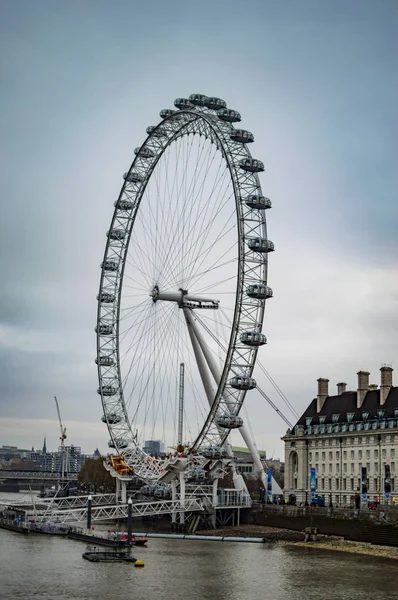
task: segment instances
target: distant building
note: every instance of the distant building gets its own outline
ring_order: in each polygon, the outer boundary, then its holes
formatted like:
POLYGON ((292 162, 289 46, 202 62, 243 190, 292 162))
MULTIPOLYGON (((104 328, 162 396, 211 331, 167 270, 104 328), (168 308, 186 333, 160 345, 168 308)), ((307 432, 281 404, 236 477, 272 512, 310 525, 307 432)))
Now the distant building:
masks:
POLYGON ((143 451, 152 456, 164 456, 165 454, 165 443, 160 440, 147 440, 144 444, 143 451))
POLYGON ((65 446, 64 452, 60 446, 57 452, 47 452, 45 439, 42 450, 33 450, 19 449, 14 446, 2 446, 0 449, 0 461, 4 468, 12 468, 18 470, 39 470, 45 472, 62 473, 62 465, 64 459, 65 473, 78 473, 86 460, 94 456, 82 454, 81 448, 76 446, 65 446))
POLYGON ((282 438, 285 445, 285 498, 294 493, 298 503, 310 500, 310 478, 311 468, 316 470, 316 494, 324 497, 327 503, 342 505, 353 505, 356 493, 364 494, 363 500, 393 501, 394 493, 398 493, 398 483, 395 459, 398 453, 398 388, 393 386, 393 369, 389 366, 382 366, 380 388, 374 384, 369 384, 369 372, 358 371, 358 386, 356 391, 346 391, 346 383, 337 383, 337 395, 329 395, 328 379, 318 378, 318 395, 311 402, 293 428, 282 438))

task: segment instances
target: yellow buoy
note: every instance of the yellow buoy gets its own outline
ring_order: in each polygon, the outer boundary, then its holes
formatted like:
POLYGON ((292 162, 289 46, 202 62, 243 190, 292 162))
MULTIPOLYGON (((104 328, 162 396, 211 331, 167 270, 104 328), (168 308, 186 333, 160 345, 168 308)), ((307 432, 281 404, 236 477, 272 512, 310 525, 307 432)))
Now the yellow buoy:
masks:
POLYGON ((135 567, 142 567, 144 566, 144 562, 141 560, 136 560, 134 564, 135 567))

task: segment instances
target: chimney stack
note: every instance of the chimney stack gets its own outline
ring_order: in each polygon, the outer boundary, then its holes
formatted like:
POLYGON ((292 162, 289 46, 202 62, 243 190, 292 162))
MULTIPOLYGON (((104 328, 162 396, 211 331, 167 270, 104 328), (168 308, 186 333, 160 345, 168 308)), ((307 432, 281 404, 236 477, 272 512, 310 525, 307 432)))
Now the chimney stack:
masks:
POLYGON ((328 386, 329 380, 324 378, 320 378, 317 380, 318 382, 317 407, 317 414, 321 411, 325 401, 329 394, 328 391, 328 386))
POLYGON ((380 368, 381 374, 380 397, 380 405, 383 405, 385 402, 393 383, 392 375, 393 371, 392 367, 385 365, 380 368))
POLYGON ((358 378, 357 401, 357 408, 361 407, 364 399, 369 387, 369 377, 370 373, 365 371, 359 371, 357 374, 358 378))
POLYGON ((343 382, 341 382, 337 384, 337 391, 338 395, 339 395, 343 394, 346 390, 347 383, 343 382))

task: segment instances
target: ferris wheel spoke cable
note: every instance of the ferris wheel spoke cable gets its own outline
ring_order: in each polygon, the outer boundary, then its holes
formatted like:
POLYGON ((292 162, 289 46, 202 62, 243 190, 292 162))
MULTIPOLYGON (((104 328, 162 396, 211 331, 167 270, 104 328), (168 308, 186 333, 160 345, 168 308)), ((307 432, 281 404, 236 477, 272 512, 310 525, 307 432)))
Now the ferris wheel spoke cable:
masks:
MULTIPOLYGON (((166 265, 167 261, 170 251, 170 245, 172 238, 173 225, 175 227, 176 215, 178 204, 179 203, 175 202, 174 210, 168 211, 167 213, 167 217, 164 228, 165 234, 163 248, 164 246, 164 252, 162 262, 163 265, 166 265)), ((169 205, 172 199, 168 195, 168 203, 169 205)), ((166 171, 166 182, 167 180, 167 169, 166 171)), ((198 157, 199 155, 199 147, 198 149, 198 157)))
MULTIPOLYGON (((218 180, 214 185, 209 196, 209 200, 201 214, 198 213, 198 216, 193 226, 195 229, 198 228, 198 233, 189 251, 188 251, 186 260, 187 264, 186 268, 191 264, 196 254, 205 244, 210 232, 216 223, 216 218, 226 206, 233 196, 233 192, 230 185, 224 187, 224 192, 221 193, 222 188, 218 188, 218 180), (216 197, 216 201, 212 202, 214 197, 216 197), (201 220, 199 226, 198 225, 200 216, 201 220), (211 209, 209 214, 208 209, 211 209)), ((228 172, 226 169, 219 180, 222 185, 228 172)), ((215 233, 214 237, 218 241, 218 236, 215 233)))
MULTIPOLYGON (((148 362, 148 357, 146 356, 145 349, 151 344, 156 333, 157 328, 162 329, 168 317, 167 308, 162 311, 158 311, 158 314, 151 310, 152 315, 152 319, 150 319, 145 329, 141 334, 136 346, 135 352, 128 371, 128 375, 130 375, 133 368, 135 369, 134 378, 132 381, 132 389, 135 389, 137 378, 142 377, 142 371, 139 370, 139 366, 142 360, 143 362, 143 370, 148 362)), ((128 376, 127 375, 123 383, 123 388, 127 387, 126 386, 128 376)))
MULTIPOLYGON (((178 219, 176 219, 176 214, 173 215, 174 221, 174 229, 172 230, 171 237, 169 236, 167 240, 168 248, 164 261, 167 262, 170 256, 174 255, 173 254, 172 250, 174 250, 174 242, 177 236, 175 229, 178 225, 180 227, 180 231, 184 229, 184 223, 180 224, 178 219)), ((188 199, 185 199, 185 206, 190 204, 193 208, 195 206, 193 202, 188 203, 188 199)), ((201 173, 202 168, 204 167, 204 164, 206 157, 205 155, 199 171, 201 173)), ((206 174, 203 178, 203 182, 206 180, 206 174)), ((191 179, 196 182, 197 177, 191 179)), ((178 203, 176 203, 176 211, 177 209, 178 203)), ((195 171, 195 177, 197 174, 195 171)), ((183 257, 180 258, 183 259, 183 257)), ((195 190, 195 185, 194 188, 195 190)), ((198 207, 197 208, 198 211, 198 207)))
MULTIPOLYGON (((190 273, 190 280, 193 281, 195 280, 198 269, 202 268, 203 264, 209 255, 212 251, 214 244, 210 244, 193 262, 190 273), (199 258, 203 257, 201 261, 197 265, 199 258), (194 270, 196 266, 196 271, 194 270)), ((225 227, 230 224, 231 216, 226 222, 222 230, 217 238, 217 243, 223 239, 232 231, 236 228, 236 224, 234 223, 224 232, 225 227)), ((233 246, 231 246, 226 252, 230 251, 233 246)))
MULTIPOLYGON (((203 222, 200 229, 200 233, 196 234, 196 228, 198 221, 198 216, 194 221, 187 235, 187 239, 191 239, 193 231, 195 231, 195 238, 186 251, 185 263, 180 273, 177 273, 177 278, 182 271, 183 274, 194 261, 193 255, 198 243, 203 246, 206 238, 202 239, 204 235, 209 233, 214 224, 214 220, 225 206, 231 198, 231 193, 225 200, 225 194, 228 189, 228 187, 223 195, 220 195, 218 204, 214 203, 213 210, 214 211, 212 217, 208 219, 208 224, 204 231, 203 228, 203 222), (217 211, 217 206, 221 204, 220 208, 217 211)), ((216 189, 209 194, 209 199, 206 208, 206 212, 211 200, 216 189)), ((180 261, 177 266, 181 265, 180 261)), ((198 207, 199 212, 200 207, 198 207)))
MULTIPOLYGON (((160 249, 160 263, 162 270, 166 267, 165 259, 165 255, 167 251, 166 249, 167 247, 165 243, 163 243, 160 249)), ((193 136, 190 141, 189 148, 186 158, 185 163, 185 174, 187 171, 187 167, 189 160, 191 156, 192 149, 194 145, 193 143, 194 141, 193 136)), ((161 222, 159 232, 163 232, 164 223, 166 223, 166 218, 164 214, 164 210, 163 199, 162 200, 161 222)), ((167 211, 167 218, 169 218, 169 211, 167 211)))

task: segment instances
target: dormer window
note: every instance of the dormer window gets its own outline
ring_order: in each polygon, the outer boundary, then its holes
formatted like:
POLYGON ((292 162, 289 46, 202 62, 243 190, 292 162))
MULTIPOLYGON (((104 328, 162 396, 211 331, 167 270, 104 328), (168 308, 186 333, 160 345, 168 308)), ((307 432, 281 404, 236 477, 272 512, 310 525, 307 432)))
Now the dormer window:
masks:
POLYGON ((377 411, 377 415, 378 419, 383 419, 385 415, 385 411, 384 409, 380 409, 377 411))
POLYGON ((323 416, 319 416, 319 420, 320 424, 324 424, 326 419, 326 415, 321 415, 323 416))
POLYGON ((312 417, 306 417, 306 425, 307 427, 310 426, 312 421, 312 417))
POLYGON ((362 412, 362 417, 363 421, 367 421, 369 416, 369 412, 362 412))
POLYGON ((398 409, 396 409, 398 408, 394 409, 394 417, 397 418, 398 418, 398 409))
POLYGON ((348 423, 351 423, 353 421, 354 415, 356 413, 352 412, 348 412, 347 415, 347 419, 348 423))
POLYGON ((332 418, 333 423, 337 423, 339 419, 340 415, 341 414, 334 414, 333 413, 332 418))

